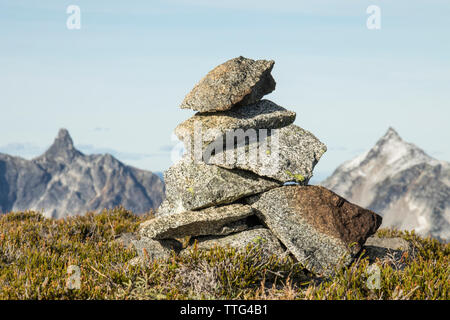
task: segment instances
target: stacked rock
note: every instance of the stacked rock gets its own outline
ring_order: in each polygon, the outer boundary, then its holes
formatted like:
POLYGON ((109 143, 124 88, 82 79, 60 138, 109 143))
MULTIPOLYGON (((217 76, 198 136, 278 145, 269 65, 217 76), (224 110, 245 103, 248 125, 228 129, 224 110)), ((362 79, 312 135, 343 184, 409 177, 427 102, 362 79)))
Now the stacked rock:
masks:
POLYGON ((181 245, 176 239, 191 236, 191 244, 195 241, 199 249, 206 249, 216 246, 229 246, 241 249, 257 241, 267 255, 289 253, 310 270, 322 274, 329 274, 337 265, 347 265, 360 250, 366 239, 376 231, 381 223, 381 217, 370 211, 354 205, 323 187, 308 185, 315 166, 326 150, 326 146, 311 133, 293 124, 297 114, 261 97, 275 90, 275 81, 271 74, 275 61, 255 60, 239 57, 221 64, 208 73, 185 98, 181 107, 198 111, 195 115, 177 126, 174 133, 184 142, 187 151, 183 158, 165 172, 166 199, 157 211, 156 217, 143 223, 140 229, 141 240, 134 242, 139 253, 145 247, 146 255, 151 259, 167 256, 173 250, 182 255, 181 245))

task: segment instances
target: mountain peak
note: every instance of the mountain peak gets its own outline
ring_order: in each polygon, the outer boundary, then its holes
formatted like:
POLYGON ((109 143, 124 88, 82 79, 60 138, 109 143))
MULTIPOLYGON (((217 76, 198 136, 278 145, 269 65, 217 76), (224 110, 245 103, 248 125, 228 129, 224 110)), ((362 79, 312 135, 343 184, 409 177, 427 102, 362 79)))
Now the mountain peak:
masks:
POLYGON ((339 166, 330 177, 325 180, 321 184, 358 205, 366 207, 383 215, 383 227, 393 227, 399 229, 415 230, 422 235, 430 235, 446 240, 450 239, 449 225, 450 221, 446 215, 448 210, 445 204, 449 196, 450 166, 445 162, 436 160, 429 156, 419 147, 402 139, 396 131, 391 127, 387 131, 369 151, 339 166))
POLYGON ((121 163, 110 155, 99 155, 85 156, 75 148, 69 133, 66 129, 60 129, 52 144, 45 153, 36 158, 29 160, 16 157, 0 157, 0 213, 5 212, 31 210, 41 211, 46 217, 62 218, 87 212, 101 211, 105 209, 111 209, 120 205, 139 214, 157 208, 164 199, 164 183, 155 175, 149 171, 141 170, 121 163))
POLYGON ((59 130, 58 134, 53 143, 45 153, 42 157, 47 159, 58 160, 66 161, 71 160, 75 157, 81 155, 79 151, 75 149, 72 139, 67 129, 63 128, 59 130))
POLYGON ((398 133, 393 127, 389 127, 387 131, 381 139, 382 140, 398 140, 402 141, 402 139, 398 133))
POLYGON ((73 148, 73 141, 67 129, 63 128, 62 127, 59 131, 54 143, 54 144, 57 143, 61 146, 67 148, 73 148))
POLYGON ((375 161, 379 156, 385 159, 387 165, 392 165, 397 162, 397 165, 392 167, 392 169, 400 170, 406 166, 411 166, 420 163, 426 163, 434 160, 427 155, 424 151, 415 145, 407 142, 402 139, 395 129, 390 127, 383 137, 382 136, 368 154, 368 157, 373 158, 375 161))

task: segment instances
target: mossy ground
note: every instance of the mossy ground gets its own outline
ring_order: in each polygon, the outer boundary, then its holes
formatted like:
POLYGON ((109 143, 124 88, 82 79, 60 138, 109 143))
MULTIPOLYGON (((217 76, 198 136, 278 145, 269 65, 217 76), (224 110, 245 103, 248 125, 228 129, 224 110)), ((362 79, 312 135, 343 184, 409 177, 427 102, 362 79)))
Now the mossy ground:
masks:
POLYGON ((150 215, 139 217, 121 207, 98 214, 89 213, 84 216, 58 220, 45 219, 37 212, 10 213, 0 217, 0 299, 449 299, 450 274, 449 269, 449 244, 444 244, 432 239, 419 237, 412 233, 384 230, 377 232, 382 237, 400 236, 411 242, 416 253, 414 257, 404 255, 401 261, 377 261, 381 274, 381 288, 372 290, 367 287, 367 276, 368 258, 357 259, 352 265, 340 271, 331 279, 321 279, 309 274, 289 257, 262 259, 257 247, 248 247, 244 253, 228 248, 217 248, 204 252, 194 250, 188 257, 173 257, 164 261, 150 263, 144 266, 131 266, 128 262, 137 254, 130 248, 126 248, 114 239, 121 233, 136 231, 140 223, 150 215), (81 272, 81 288, 72 290, 67 288, 68 265, 78 265, 81 272))

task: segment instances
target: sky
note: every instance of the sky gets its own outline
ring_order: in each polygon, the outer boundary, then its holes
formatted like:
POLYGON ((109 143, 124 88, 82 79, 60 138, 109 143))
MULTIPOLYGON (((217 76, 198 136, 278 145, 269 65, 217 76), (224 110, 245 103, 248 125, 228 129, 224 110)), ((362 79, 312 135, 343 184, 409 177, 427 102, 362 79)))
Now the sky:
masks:
POLYGON ((315 178, 317 182, 329 176, 339 164, 371 148, 390 126, 394 127, 404 139, 419 146, 432 156, 450 162, 450 40, 450 2, 446 0, 373 1, 327 0, 304 1, 284 0, 273 1, 153 0, 104 1, 96 0, 48 0, 44 1, 0 0, 0 151, 30 159, 42 153, 52 143, 60 128, 68 128, 77 148, 86 153, 111 153, 126 164, 153 171, 165 171, 171 164, 171 152, 177 143, 172 131, 178 124, 193 115, 193 111, 178 108, 184 97, 205 74, 217 65, 240 55, 254 59, 274 59, 275 65, 272 73, 277 83, 276 90, 265 97, 297 113, 295 124, 314 133, 329 149, 316 167, 315 178), (66 22, 70 15, 66 11, 71 4, 80 7, 80 29, 68 29, 66 22), (380 9, 380 29, 369 29, 367 8, 373 4, 380 9))

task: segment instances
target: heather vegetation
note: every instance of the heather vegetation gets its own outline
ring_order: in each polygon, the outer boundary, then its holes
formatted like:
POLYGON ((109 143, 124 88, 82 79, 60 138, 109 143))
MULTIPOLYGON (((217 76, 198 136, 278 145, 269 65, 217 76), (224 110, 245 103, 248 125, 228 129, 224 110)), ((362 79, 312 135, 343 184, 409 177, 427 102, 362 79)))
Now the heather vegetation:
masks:
POLYGON ((171 258, 142 265, 129 263, 137 255, 133 249, 116 240, 121 234, 135 232, 142 221, 152 218, 151 214, 139 217, 121 207, 98 214, 89 213, 84 216, 55 220, 45 218, 39 213, 29 211, 10 213, 0 216, 0 299, 449 299, 449 260, 450 246, 429 238, 422 238, 412 233, 387 230, 378 230, 378 235, 384 237, 400 236, 411 243, 412 250, 398 258, 392 256, 375 262, 380 269, 380 289, 370 289, 367 285, 369 258, 362 254, 349 266, 340 270, 331 278, 322 278, 309 273, 289 256, 265 258, 260 254, 257 242, 242 252, 229 248, 214 248, 208 251, 192 250, 188 255, 178 256, 174 254, 171 258), (66 284, 69 276, 67 270, 70 265, 80 266, 80 289, 69 289, 66 284))

